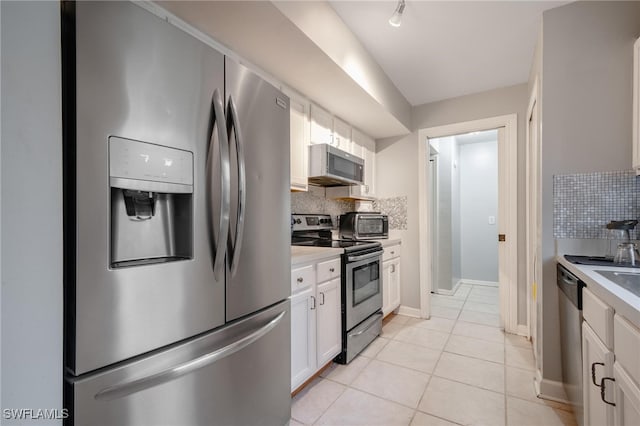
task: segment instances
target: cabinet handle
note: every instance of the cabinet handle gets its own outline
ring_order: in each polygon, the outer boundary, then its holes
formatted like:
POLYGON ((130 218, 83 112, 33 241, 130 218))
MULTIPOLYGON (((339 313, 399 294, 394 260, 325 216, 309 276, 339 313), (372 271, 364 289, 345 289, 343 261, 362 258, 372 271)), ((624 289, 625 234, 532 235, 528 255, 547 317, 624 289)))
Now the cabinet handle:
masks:
POLYGON ((607 401, 605 398, 605 391, 606 387, 605 386, 605 381, 608 380, 612 380, 610 381, 615 382, 614 378, 607 377, 603 377, 601 380, 600 385, 601 390, 600 388, 601 397, 602 401, 609 405, 614 406, 615 408, 616 404, 615 403, 607 401))
POLYGON ((297 280, 298 283, 302 283, 304 281, 302 277, 298 277, 297 280))
POLYGON ((596 382, 596 375, 595 371, 596 365, 600 365, 603 366, 606 364, 598 362, 594 362, 591 366, 591 371, 592 381, 595 386, 600 387, 602 386, 596 382))
POLYGON ((395 253, 395 251, 391 251, 391 255, 394 255, 395 253))
POLYGON ((392 264, 391 267, 391 272, 394 273, 395 273, 396 269, 395 271, 395 264, 392 264))
POLYGON ((322 292, 320 293, 322 297, 321 300, 320 305, 324 305, 325 303, 325 294, 322 292))
POLYGON ((331 267, 333 268, 331 268, 328 270, 332 273, 335 272, 335 268, 331 267))
POLYGON ((311 296, 312 302, 313 302, 312 305, 311 310, 315 310, 316 308, 316 300, 315 296, 311 296))

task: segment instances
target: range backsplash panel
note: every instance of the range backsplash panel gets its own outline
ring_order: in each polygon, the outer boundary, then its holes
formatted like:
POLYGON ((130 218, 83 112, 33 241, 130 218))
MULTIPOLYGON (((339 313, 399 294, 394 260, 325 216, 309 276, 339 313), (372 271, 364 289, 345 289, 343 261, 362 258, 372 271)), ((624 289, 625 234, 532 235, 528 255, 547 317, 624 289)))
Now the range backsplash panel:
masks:
POLYGON ((309 192, 291 192, 291 212, 298 214, 329 214, 332 218, 334 227, 337 227, 337 216, 355 210, 355 205, 354 201, 346 200, 340 200, 326 199, 324 187, 309 186, 309 192))
POLYGON ((381 198, 373 201, 373 210, 384 214, 388 215, 389 225, 389 229, 398 230, 407 230, 407 208, 408 196, 398 196, 400 197, 385 198, 381 198))
MULTIPOLYGON (((633 171, 616 171, 612 172, 584 173, 580 174, 555 175, 553 183, 554 199, 554 238, 559 239, 569 238, 582 239, 606 239, 611 237, 605 225, 613 220, 637 219, 640 215, 639 200, 638 193, 640 189, 640 182, 633 171)), ((631 239, 637 239, 638 229, 631 232, 631 239)))

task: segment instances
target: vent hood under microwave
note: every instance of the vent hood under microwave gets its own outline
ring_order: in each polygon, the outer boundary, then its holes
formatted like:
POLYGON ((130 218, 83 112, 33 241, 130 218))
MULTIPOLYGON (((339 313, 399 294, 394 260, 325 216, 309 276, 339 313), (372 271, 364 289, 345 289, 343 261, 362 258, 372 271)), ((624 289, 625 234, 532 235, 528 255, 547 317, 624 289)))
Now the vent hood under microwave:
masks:
POLYGON ((361 158, 336 148, 328 144, 316 144, 310 146, 309 165, 309 172, 308 182, 313 185, 324 186, 362 185, 364 178, 364 160, 361 158))

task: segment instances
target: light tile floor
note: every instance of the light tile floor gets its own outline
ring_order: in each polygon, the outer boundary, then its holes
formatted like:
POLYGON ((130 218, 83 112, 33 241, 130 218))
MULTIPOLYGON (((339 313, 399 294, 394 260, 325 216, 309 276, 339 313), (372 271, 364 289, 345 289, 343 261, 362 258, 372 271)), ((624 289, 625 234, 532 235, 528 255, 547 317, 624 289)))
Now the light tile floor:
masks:
POLYGON ((536 426, 576 425, 570 406, 537 398, 534 389, 534 360, 531 345, 525 338, 504 334, 499 327, 498 289, 493 287, 462 285, 453 296, 432 295, 432 319, 424 320, 397 315, 384 325, 382 334, 347 366, 334 364, 292 399, 292 425, 382 425, 443 426, 447 425, 536 426))

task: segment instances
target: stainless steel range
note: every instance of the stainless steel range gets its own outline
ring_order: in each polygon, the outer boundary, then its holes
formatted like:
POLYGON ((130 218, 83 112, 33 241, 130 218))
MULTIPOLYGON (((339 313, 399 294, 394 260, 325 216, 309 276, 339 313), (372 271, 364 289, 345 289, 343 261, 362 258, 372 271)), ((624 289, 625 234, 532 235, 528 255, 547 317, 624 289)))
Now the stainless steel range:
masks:
POLYGON ((332 221, 330 215, 308 214, 293 214, 292 219, 292 245, 340 248, 344 250, 341 263, 342 295, 342 352, 336 357, 334 361, 344 364, 348 363, 380 334, 382 326, 382 290, 381 259, 383 251, 380 242, 366 241, 332 240, 332 221))

